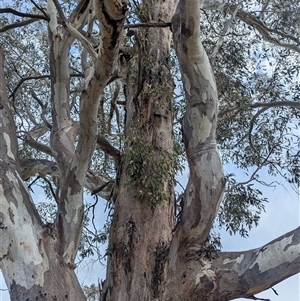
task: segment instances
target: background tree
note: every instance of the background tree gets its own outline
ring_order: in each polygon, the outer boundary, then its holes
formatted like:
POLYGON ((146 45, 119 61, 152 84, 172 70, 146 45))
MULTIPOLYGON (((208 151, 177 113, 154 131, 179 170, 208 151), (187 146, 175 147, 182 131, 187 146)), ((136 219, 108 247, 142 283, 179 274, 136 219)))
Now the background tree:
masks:
POLYGON ((253 184, 257 182, 267 185, 260 177, 260 172, 267 170, 271 176, 283 176, 296 190, 299 184, 299 137, 295 134, 299 121, 299 26, 299 6, 291 1, 250 1, 234 2, 182 0, 149 1, 31 1, 1 2, 1 78, 0 83, 1 187, 0 220, 2 244, 0 249, 1 267, 12 300, 84 300, 84 294, 74 272, 77 251, 84 257, 93 252, 96 243, 109 238, 107 253, 107 277, 101 288, 101 300, 229 300, 240 297, 255 299, 254 295, 299 272, 299 227, 256 250, 230 253, 217 250, 219 239, 211 230, 218 224, 231 232, 247 236, 248 229, 257 224, 266 200, 253 184), (111 217, 102 233, 95 235, 85 227, 89 221, 85 213, 94 207, 84 205, 84 189, 108 201, 111 217), (186 161, 190 180, 181 193, 175 193, 176 173, 182 169, 186 161), (224 174, 222 164, 231 162, 250 176, 248 180, 240 182, 231 174, 224 174), (43 186, 47 202, 36 204, 32 201, 30 192, 36 185, 43 186))

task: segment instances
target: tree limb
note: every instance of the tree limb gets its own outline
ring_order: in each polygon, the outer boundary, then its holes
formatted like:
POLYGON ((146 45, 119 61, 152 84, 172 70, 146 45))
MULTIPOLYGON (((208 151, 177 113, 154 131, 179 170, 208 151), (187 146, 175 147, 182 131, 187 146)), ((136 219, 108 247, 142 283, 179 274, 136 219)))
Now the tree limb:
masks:
POLYGON ((300 272, 300 226, 294 230, 287 233, 279 237, 260 248, 243 252, 227 252, 221 253, 217 261, 223 266, 222 269, 223 276, 227 278, 228 284, 226 290, 232 290, 232 294, 235 291, 240 293, 234 298, 242 297, 251 299, 255 295, 296 274, 300 272), (230 274, 226 274, 226 270, 230 271, 230 274))
MULTIPOLYGON (((257 111, 250 121, 248 133, 249 142, 251 147, 255 149, 252 143, 252 139, 251 135, 254 125, 255 121, 258 117, 260 115, 267 110, 271 108, 278 107, 282 107, 282 106, 295 108, 298 109, 300 108, 300 102, 294 101, 290 101, 284 100, 286 101, 278 101, 263 103, 259 103, 259 102, 251 104, 244 104, 240 106, 237 110, 236 114, 241 110, 245 109, 246 108, 261 108, 261 109, 257 111)), ((226 112, 231 112, 236 110, 236 108, 234 108, 229 110, 226 112)))
MULTIPOLYGON (((37 250, 38 248, 38 239, 34 239, 34 246, 28 246, 26 242, 24 244, 24 232, 20 231, 26 225, 26 233, 27 237, 37 238, 37 233, 42 233, 42 223, 29 194, 19 174, 18 147, 16 129, 6 90, 6 86, 4 74, 4 52, 0 46, 0 139, 1 143, 0 152, 0 192, 1 218, 0 222, 2 227, 1 234, 0 262, 9 254, 13 258, 14 268, 22 265, 19 256, 13 257, 21 252, 32 257, 32 254, 38 254, 38 258, 33 259, 33 264, 39 264, 42 260, 42 258, 37 250), (11 192, 13 186, 13 194, 11 192)), ((0 268, 7 269, 2 264, 0 268)), ((19 272, 24 273, 24 270, 19 272)), ((7 282, 8 286, 11 284, 7 282)))
POLYGON ((171 27, 171 23, 169 21, 168 23, 162 22, 152 22, 150 23, 142 23, 128 24, 124 25, 124 29, 139 28, 146 28, 157 27, 162 28, 167 27, 171 27))
MULTIPOLYGON (((239 10, 237 13, 237 17, 244 22, 248 24, 257 30, 261 35, 264 40, 275 45, 290 49, 296 52, 300 53, 300 49, 299 44, 299 39, 294 37, 290 35, 273 29, 268 27, 260 20, 250 13, 247 12, 243 10, 239 10), (281 41, 280 39, 275 37, 271 35, 271 31, 272 32, 282 37, 282 38, 286 38, 291 40, 297 43, 298 44, 292 44, 281 41)), ((235 9, 235 6, 227 5, 223 8, 227 10, 231 13, 234 13, 235 9)))
POLYGON ((27 13, 23 13, 18 11, 11 8, 2 8, 4 9, 0 9, 0 14, 3 13, 10 13, 17 16, 30 18, 44 20, 49 21, 49 17, 43 16, 45 15, 40 15, 27 13))
POLYGON ((32 2, 35 7, 45 16, 45 19, 46 17, 48 21, 49 20, 49 16, 48 16, 43 8, 37 4, 34 0, 30 0, 30 2, 32 2))
MULTIPOLYGON (((184 252, 175 254, 180 257, 176 264, 176 274, 172 274, 174 281, 171 278, 170 286, 177 287, 183 283, 178 292, 186 290, 191 291, 192 296, 189 300, 199 300, 203 299, 203 295, 210 297, 206 300, 231 300, 239 298, 244 298, 253 299, 255 295, 298 273, 300 269, 300 226, 298 228, 281 236, 259 248, 251 250, 238 252, 220 252, 214 253, 209 250, 209 246, 196 248, 191 252, 184 252), (181 275, 185 275, 184 279, 181 275)), ((165 296, 167 301, 169 296, 165 296)), ((174 292, 172 289, 170 295, 174 292)))
POLYGON ((61 192, 58 212, 55 224, 62 236, 59 248, 65 264, 73 264, 78 249, 83 222, 83 208, 82 187, 84 184, 87 171, 90 164, 90 160, 95 144, 97 136, 97 119, 100 96, 110 79, 115 68, 115 63, 119 53, 119 43, 124 24, 125 16, 127 8, 127 2, 123 0, 121 6, 116 2, 111 2, 100 0, 95 0, 94 4, 97 13, 97 17, 100 21, 100 29, 102 42, 99 55, 95 63, 95 74, 87 84, 81 96, 80 121, 80 128, 78 136, 78 141, 70 164, 67 168, 67 173, 64 179, 64 186, 61 192))
POLYGON ((25 143, 37 150, 42 152, 51 156, 53 156, 53 154, 51 148, 44 144, 38 142, 34 139, 32 138, 30 134, 27 133, 25 136, 25 140, 24 138, 25 143))
POLYGON ((11 29, 17 28, 28 25, 37 21, 39 21, 42 19, 34 18, 30 18, 32 19, 27 19, 23 21, 18 22, 10 24, 6 26, 1 27, 0 29, 0 33, 3 32, 5 32, 11 29))
POLYGON ((100 134, 98 134, 97 139, 97 143, 98 145, 101 149, 103 151, 112 157, 117 161, 120 159, 121 154, 119 150, 110 144, 108 140, 103 136, 100 134))
MULTIPOLYGON (((19 87, 25 82, 30 80, 41 79, 50 78, 50 75, 38 75, 36 76, 30 76, 21 78, 17 85, 14 89, 9 96, 9 98, 14 97, 15 94, 19 87)), ((69 76, 74 77, 84 77, 84 75, 82 74, 72 74, 69 76)))
POLYGON ((278 107, 285 106, 289 107, 300 108, 300 102, 292 101, 274 101, 276 102, 260 103, 246 104, 244 105, 245 107, 256 108, 262 107, 267 108, 278 107))
POLYGON ((210 57, 210 59, 212 66, 214 66, 214 62, 219 51, 224 41, 224 39, 232 23, 235 18, 238 11, 241 7, 242 5, 241 1, 236 7, 229 20, 227 20, 220 34, 220 36, 212 53, 210 57))
POLYGON ((205 242, 209 234, 214 219, 217 213, 222 197, 224 190, 225 180, 222 166, 220 158, 216 145, 216 129, 218 105, 217 90, 214 75, 208 58, 201 41, 201 34, 200 27, 196 25, 200 17, 200 10, 203 5, 203 1, 195 0, 181 0, 178 5, 177 10, 172 20, 172 26, 176 51, 180 66, 186 98, 186 112, 182 121, 183 135, 189 166, 190 174, 189 181, 185 192, 183 206, 180 223, 176 231, 177 235, 185 242, 183 248, 192 248, 193 244, 200 245, 205 242))
MULTIPOLYGON (((45 159, 38 159, 26 158, 21 160, 20 165, 21 170, 20 174, 22 179, 25 181, 34 176, 39 175, 39 177, 45 178, 48 175, 55 177, 60 177, 59 171, 56 162, 45 159)), ((92 194, 96 194, 104 199, 109 200, 112 190, 110 186, 108 187, 110 180, 102 176, 100 176, 88 169, 86 176, 84 187, 91 191, 92 194), (99 189, 100 186, 103 189, 99 189)))

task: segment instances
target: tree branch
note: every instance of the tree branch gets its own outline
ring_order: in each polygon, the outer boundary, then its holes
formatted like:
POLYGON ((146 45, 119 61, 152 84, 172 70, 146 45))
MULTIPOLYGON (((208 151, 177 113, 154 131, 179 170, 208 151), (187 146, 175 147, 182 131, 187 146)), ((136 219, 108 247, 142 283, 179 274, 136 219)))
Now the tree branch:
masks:
POLYGON ((49 17, 43 16, 45 15, 40 15, 27 13, 23 13, 18 11, 11 8, 3 8, 5 9, 0 9, 0 14, 3 13, 10 13, 17 16, 30 18, 44 20, 49 21, 49 17))
POLYGON ((39 21, 42 19, 33 18, 31 19, 27 19, 23 21, 14 23, 12 24, 10 24, 6 26, 1 27, 0 29, 0 33, 3 32, 5 32, 11 29, 17 28, 28 25, 37 21, 39 21))
MULTIPOLYGON (((300 272, 300 226, 294 230, 283 235, 272 241, 260 248, 243 252, 222 252, 217 260, 222 268, 223 277, 226 277, 227 284, 226 291, 231 290, 226 294, 239 294, 234 297, 236 298, 241 297, 253 299, 254 295, 259 293, 292 276, 300 272), (230 274, 225 272, 230 270, 230 274)), ((219 292, 222 296, 225 293, 219 292)))
MULTIPOLYGON (((30 80, 41 79, 50 78, 50 75, 38 75, 36 76, 32 76, 21 78, 17 85, 14 89, 9 96, 9 98, 13 97, 13 99, 16 92, 23 83, 30 80)), ((70 77, 84 77, 84 75, 82 74, 71 74, 70 77)))
MULTIPOLYGON (((300 49, 299 44, 299 39, 294 37, 290 35, 273 29, 268 27, 260 20, 250 13, 247 12, 243 10, 241 10, 237 12, 237 17, 257 30, 261 35, 264 40, 275 45, 290 49, 296 52, 300 53, 300 49), (289 39, 298 44, 296 45, 297 44, 292 44, 281 41, 280 38, 277 38, 271 35, 271 31, 272 32, 284 38, 289 39)), ((227 5, 223 8, 227 10, 231 13, 234 13, 235 9, 235 6, 227 5)))
MULTIPOLYGON (((248 133, 249 142, 251 147, 255 149, 252 143, 252 139, 251 135, 254 125, 255 121, 258 117, 260 115, 267 110, 271 108, 278 107, 286 106, 287 107, 292 107, 298 109, 300 108, 300 102, 292 101, 276 101, 274 102, 262 103, 244 104, 239 107, 237 113, 241 110, 245 108, 261 108, 261 109, 257 111, 250 121, 248 133)), ((227 112, 235 111, 237 109, 233 108, 235 109, 228 110, 227 112)))
POLYGON ((38 174, 40 177, 45 178, 46 175, 50 175, 54 177, 59 177, 59 171, 56 163, 52 161, 44 159, 35 159, 28 158, 21 160, 20 164, 21 170, 21 174, 20 172, 21 178, 25 181, 29 179, 29 178, 38 174))
POLYGON ((112 157, 117 161, 119 160, 121 155, 120 151, 109 143, 105 137, 99 134, 98 133, 97 139, 97 143, 98 145, 101 149, 103 151, 112 157))
POLYGON ((6 90, 6 84, 4 72, 4 52, 0 44, 0 139, 1 143, 0 154, 0 163, 5 162, 7 164, 10 162, 14 168, 18 170, 18 153, 17 155, 18 146, 16 133, 16 129, 12 113, 10 109, 9 101, 6 90))
POLYGON ((213 67, 217 55, 224 41, 224 39, 228 31, 234 20, 239 9, 240 9, 242 5, 241 1, 236 7, 229 20, 227 20, 220 34, 219 38, 213 51, 210 57, 210 60, 213 67))
POLYGON ((169 21, 168 23, 162 22, 153 22, 149 23, 144 23, 128 24, 124 25, 124 29, 139 28, 149 28, 156 27, 158 28, 171 27, 171 23, 169 21))
MULTIPOLYGON (((192 294, 190 300, 200 300, 205 296, 209 296, 209 300, 231 300, 239 298, 244 298, 253 299, 255 295, 300 272, 300 226, 296 229, 283 235, 259 248, 252 250, 237 252, 213 252, 209 246, 204 246, 189 252, 184 251, 171 256, 178 256, 175 265, 177 278, 174 274, 170 275, 170 281, 169 285, 177 287, 183 283, 177 292, 188 291, 192 294)), ((171 290, 170 296, 166 296, 166 300, 172 299, 173 290, 171 290)), ((166 290, 168 293, 168 286, 166 290)))
POLYGON ((53 156, 52 150, 46 145, 38 142, 34 139, 32 138, 30 134, 26 133, 24 141, 25 141, 25 143, 37 150, 42 152, 51 156, 53 156))
POLYGON ((127 2, 122 0, 122 6, 118 6, 118 2, 98 0, 94 2, 97 17, 100 21, 100 28, 102 42, 99 55, 95 63, 95 74, 87 84, 81 96, 80 121, 80 128, 78 136, 78 140, 74 154, 73 154, 71 163, 68 167, 66 176, 64 180, 64 186, 61 192, 58 212, 55 224, 62 236, 62 239, 59 248, 64 261, 68 264, 73 264, 78 248, 82 229, 83 217, 83 208, 82 187, 84 184, 87 171, 90 164, 90 160, 95 144, 97 136, 97 119, 100 96, 110 79, 115 69, 115 65, 119 52, 119 43, 124 24, 127 2))
POLYGON ((188 184, 185 192, 183 208, 179 225, 176 230, 179 240, 185 241, 183 248, 193 248, 193 244, 200 245, 205 242, 209 234, 214 219, 216 215, 221 201, 225 183, 222 165, 216 145, 216 129, 218 105, 217 90, 214 75, 208 58, 200 39, 201 39, 200 27, 195 25, 200 18, 200 10, 203 5, 203 1, 195 0, 181 0, 178 5, 177 10, 172 20, 172 26, 176 51, 180 66, 186 98, 186 112, 182 121, 183 131, 183 136, 189 165, 190 175, 188 184))
MULTIPOLYGON (((43 159, 38 159, 26 158, 20 161, 20 166, 21 170, 20 174, 22 179, 25 181, 34 176, 38 175, 45 179, 46 175, 49 175, 53 177, 60 177, 59 171, 57 165, 54 161, 43 159)), ((109 200, 112 190, 111 186, 108 186, 111 181, 103 176, 100 176, 89 170, 86 175, 84 186, 89 190, 90 190, 92 194, 96 194, 104 199, 109 200), (100 186, 103 189, 99 189, 100 186)))
MULTIPOLYGON (((4 260, 7 256, 13 256, 13 267, 14 268, 21 266, 20 258, 14 256, 20 252, 27 258, 33 258, 32 262, 34 266, 40 264, 43 260, 38 250, 38 237, 37 233, 42 233, 42 223, 28 192, 19 174, 18 147, 16 129, 8 98, 6 91, 6 86, 4 72, 4 52, 0 46, 0 139, 1 143, 0 152, 0 194, 1 214, 0 221, 2 229, 1 236, 0 261, 4 260), (35 243, 31 246, 28 245, 28 241, 24 241, 24 232, 19 230, 25 227, 26 234, 30 241, 35 243), (33 253, 37 256, 35 258, 31 257, 33 253)), ((24 278, 28 270, 24 269, 19 271, 22 275, 24 278)), ((6 269, 5 264, 2 268, 6 269)), ((7 282, 8 287, 11 284, 7 282)))
POLYGON ((30 0, 30 2, 32 2, 35 7, 45 16, 45 19, 46 17, 48 21, 49 19, 49 17, 43 8, 37 4, 34 0, 30 0))
POLYGON ((256 108, 262 107, 267 108, 278 107, 285 106, 289 107, 300 108, 300 102, 292 101, 275 101, 277 102, 261 103, 246 104, 244 105, 245 107, 256 108))

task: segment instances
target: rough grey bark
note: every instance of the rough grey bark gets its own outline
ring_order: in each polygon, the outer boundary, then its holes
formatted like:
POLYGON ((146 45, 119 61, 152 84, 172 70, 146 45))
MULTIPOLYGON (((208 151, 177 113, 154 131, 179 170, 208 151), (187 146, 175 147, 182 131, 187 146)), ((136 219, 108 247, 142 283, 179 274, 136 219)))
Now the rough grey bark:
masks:
MULTIPOLYGON (((128 165, 125 148, 122 164, 119 168, 120 177, 118 181, 119 192, 115 199, 113 220, 111 224, 107 276, 102 294, 102 300, 131 300, 155 300, 160 298, 163 290, 162 276, 164 267, 160 262, 166 254, 171 238, 174 226, 173 215, 174 198, 171 178, 167 179, 164 185, 159 193, 166 195, 166 200, 157 206, 151 207, 153 194, 150 198, 146 195, 143 199, 138 196, 140 187, 136 185, 130 185, 130 175, 126 172, 128 165)), ((130 142, 127 148, 136 148, 136 141, 142 139, 144 147, 151 147, 154 153, 153 162, 159 161, 162 152, 172 153, 173 141, 172 127, 173 117, 171 99, 173 84, 170 72, 169 54, 172 34, 169 28, 145 28, 136 33, 139 44, 139 70, 134 69, 127 78, 126 109, 126 116, 125 133, 130 142), (131 74, 139 74, 133 79, 131 74)), ((175 10, 175 2, 171 0, 165 1, 149 1, 149 18, 146 22, 168 22, 175 10)), ((161 172, 151 170, 149 166, 146 172, 161 172)))

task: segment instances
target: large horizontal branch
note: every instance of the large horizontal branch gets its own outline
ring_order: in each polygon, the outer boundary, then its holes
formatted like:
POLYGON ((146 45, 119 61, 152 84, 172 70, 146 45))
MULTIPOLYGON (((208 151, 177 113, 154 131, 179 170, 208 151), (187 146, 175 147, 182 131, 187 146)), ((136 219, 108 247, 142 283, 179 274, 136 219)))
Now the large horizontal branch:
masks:
POLYGON ((34 140, 30 134, 26 134, 24 140, 26 144, 27 144, 33 148, 44 153, 48 155, 53 156, 52 150, 46 145, 36 141, 35 138, 34 140))
POLYGON ((5 32, 11 29, 17 28, 28 25, 35 22, 39 21, 42 19, 34 18, 30 18, 32 19, 27 19, 23 21, 18 22, 10 24, 6 26, 1 27, 0 29, 0 33, 3 32, 5 32))
POLYGON ((262 107, 266 108, 279 107, 285 106, 287 107, 291 107, 300 108, 300 102, 292 101, 275 101, 277 102, 259 103, 247 104, 244 106, 252 108, 258 108, 262 107))
POLYGON ((47 175, 51 175, 53 177, 59 177, 59 171, 57 166, 55 162, 49 160, 43 159, 35 159, 27 158, 20 161, 21 173, 20 172, 21 178, 25 181, 29 179, 29 178, 33 176, 38 175, 43 178, 47 175))
POLYGON ((236 106, 232 107, 225 111, 226 115, 227 113, 236 112, 236 114, 241 110, 243 110, 249 108, 255 109, 256 108, 262 108, 265 110, 276 107, 289 107, 299 109, 300 107, 300 102, 298 101, 293 101, 283 100, 285 101, 280 101, 268 102, 264 103, 264 102, 251 103, 241 104, 240 106, 236 106))
MULTIPOLYGON (((9 96, 9 98, 14 97, 14 96, 16 93, 16 92, 24 82, 32 80, 46 79, 50 79, 50 75, 39 75, 35 76, 30 76, 22 78, 20 80, 14 89, 9 96)), ((85 76, 82 74, 71 74, 70 77, 79 77, 83 78, 85 76)))
POLYGON ((111 145, 109 141, 103 136, 99 134, 98 133, 97 139, 97 143, 101 150, 105 152, 107 154, 114 158, 115 160, 119 160, 121 155, 120 151, 118 149, 111 145))
MULTIPOLYGON (((20 164, 21 170, 21 178, 25 181, 32 177, 37 175, 44 178, 48 175, 54 177, 59 177, 59 171, 56 163, 53 161, 45 159, 37 159, 28 158, 21 160, 20 164)), ((109 186, 110 180, 102 176, 97 175, 96 173, 89 170, 86 175, 85 184, 84 182, 84 187, 91 191, 91 193, 94 193, 103 198, 109 200, 111 193, 112 188, 109 186), (98 189, 102 187, 102 189, 98 189)))
POLYGON ((278 107, 286 106, 293 107, 299 109, 300 107, 300 102, 288 101, 280 101, 278 102, 260 103, 248 104, 244 105, 245 107, 256 108, 260 108, 252 118, 250 121, 248 132, 249 142, 252 148, 255 149, 255 148, 252 143, 252 139, 251 134, 254 127, 255 122, 258 117, 267 110, 271 108, 278 107))
POLYGON ((204 300, 232 300, 238 298, 245 298, 257 300, 255 295, 300 272, 300 226, 296 229, 283 235, 259 248, 251 250, 238 252, 217 252, 208 244, 188 252, 184 251, 180 253, 171 253, 175 271, 171 275, 169 284, 172 290, 166 289, 166 292, 170 291, 170 296, 166 296, 165 300, 172 300, 172 294, 183 294, 186 300, 203 300, 203 296, 209 296, 204 300), (192 292, 188 299, 186 293, 187 291, 192 292))
POLYGON ((220 283, 227 283, 226 287, 219 286, 223 291, 219 292, 221 297, 225 293, 231 297, 236 294, 235 298, 241 297, 250 298, 259 293, 300 272, 300 226, 294 230, 283 235, 272 241, 260 248, 243 252, 227 252, 221 253, 218 259, 222 275, 223 281, 221 279, 220 283))
POLYGON ((124 29, 139 28, 146 28, 159 27, 157 28, 171 27, 171 23, 170 22, 166 23, 162 22, 153 22, 149 23, 142 23, 128 24, 124 25, 124 29))

